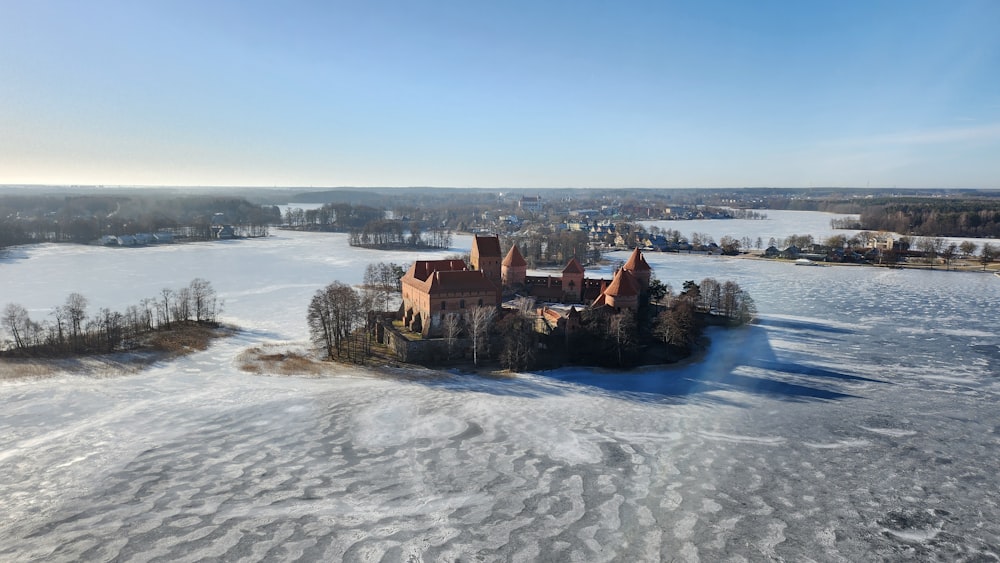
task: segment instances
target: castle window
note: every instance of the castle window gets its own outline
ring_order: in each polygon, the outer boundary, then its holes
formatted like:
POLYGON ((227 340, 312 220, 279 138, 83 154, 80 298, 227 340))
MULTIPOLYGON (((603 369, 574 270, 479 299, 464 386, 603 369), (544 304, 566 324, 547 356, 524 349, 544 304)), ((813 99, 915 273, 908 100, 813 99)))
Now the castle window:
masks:
POLYGON ((478 306, 483 306, 483 300, 480 298, 478 301, 478 306))
POLYGON ((447 302, 446 301, 442 301, 441 304, 441 310, 446 310, 447 306, 447 302))
POLYGON ((465 300, 460 300, 460 304, 459 305, 460 309, 464 309, 465 307, 465 300))

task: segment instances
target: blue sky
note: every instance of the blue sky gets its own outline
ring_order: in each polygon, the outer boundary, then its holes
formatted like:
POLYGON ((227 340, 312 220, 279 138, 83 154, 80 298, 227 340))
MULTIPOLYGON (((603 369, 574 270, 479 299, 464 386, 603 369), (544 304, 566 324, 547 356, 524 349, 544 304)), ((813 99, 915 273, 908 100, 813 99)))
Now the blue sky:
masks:
POLYGON ((457 1, 342 2, 0 1, 0 183, 144 185, 588 187, 894 186, 1000 188, 1000 1, 785 2, 497 2, 457 1))

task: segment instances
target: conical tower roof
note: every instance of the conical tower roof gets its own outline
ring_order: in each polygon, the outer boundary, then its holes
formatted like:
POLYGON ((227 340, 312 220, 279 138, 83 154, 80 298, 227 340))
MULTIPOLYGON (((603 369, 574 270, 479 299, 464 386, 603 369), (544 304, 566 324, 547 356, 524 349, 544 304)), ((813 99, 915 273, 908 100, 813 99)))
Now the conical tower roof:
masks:
POLYGON ((639 295, 640 291, 639 285, 632 274, 627 269, 619 269, 611 283, 604 291, 604 295, 617 297, 622 296, 634 296, 639 295))
POLYGON ((502 263, 503 266, 510 267, 526 267, 527 263, 521 254, 516 244, 511 246, 511 248, 502 263))
POLYGON ((635 248, 629 259, 622 268, 631 271, 651 271, 651 268, 645 260, 640 251, 639 248, 635 248))
POLYGON ((574 256, 568 263, 562 272, 564 274, 570 273, 571 274, 581 274, 586 273, 584 269, 574 256))

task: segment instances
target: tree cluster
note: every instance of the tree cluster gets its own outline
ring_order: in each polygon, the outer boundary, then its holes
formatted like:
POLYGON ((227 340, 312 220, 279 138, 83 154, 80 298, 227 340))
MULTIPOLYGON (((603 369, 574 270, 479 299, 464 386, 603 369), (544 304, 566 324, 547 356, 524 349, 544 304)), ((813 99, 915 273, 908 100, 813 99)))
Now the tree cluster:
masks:
POLYGON ((515 301, 513 310, 507 312, 497 324, 496 328, 502 339, 499 359, 502 367, 512 371, 523 371, 534 367, 537 355, 538 335, 534 329, 535 317, 534 299, 522 297, 515 301))
POLYGON ((585 309, 582 313, 581 327, 571 336, 568 345, 571 362, 589 365, 596 365, 610 367, 632 367, 638 359, 637 353, 642 337, 635 312, 629 311, 615 312, 607 308, 585 309))
POLYGON ((360 230, 370 223, 384 219, 386 215, 382 208, 365 205, 352 205, 348 203, 328 203, 317 209, 306 210, 295 208, 286 210, 284 217, 284 225, 293 228, 302 228, 307 230, 336 231, 344 232, 354 230, 360 230))
MULTIPOLYGON (((474 365, 478 366, 481 356, 489 356, 491 333, 496 326, 494 322, 497 311, 496 307, 486 306, 475 306, 467 310, 467 314, 455 313, 450 313, 445 316, 442 323, 442 336, 445 341, 447 349, 447 356, 449 360, 453 358, 459 346, 467 341, 472 353, 474 365)), ((507 343, 505 338, 504 349, 506 349, 507 343)))
POLYGON ((860 220, 862 228, 870 230, 878 230, 930 237, 1000 237, 1000 204, 993 200, 979 199, 946 199, 909 198, 900 200, 885 200, 873 202, 861 211, 860 220))
POLYGON ((360 229, 350 229, 349 240, 349 245, 370 248, 377 248, 391 249, 408 247, 413 248, 424 248, 445 249, 450 248, 452 241, 452 231, 442 228, 432 228, 423 233, 421 226, 418 222, 411 222, 407 225, 400 221, 384 219, 369 222, 360 229))
POLYGON ((369 263, 366 267, 363 281, 365 289, 373 293, 372 300, 382 311, 389 311, 391 302, 401 291, 401 279, 406 270, 400 265, 389 262, 379 262, 377 263, 369 263))
POLYGON ((327 359, 340 359, 362 364, 371 351, 372 338, 371 331, 373 319, 371 312, 376 308, 376 294, 371 291, 360 291, 337 280, 314 293, 307 310, 307 322, 312 342, 323 354, 327 359))
POLYGON ((194 280, 186 287, 175 290, 164 288, 158 296, 144 299, 138 304, 127 307, 124 312, 102 308, 90 318, 87 313, 88 300, 79 293, 70 293, 64 304, 53 308, 50 320, 34 321, 22 304, 10 303, 5 306, 0 322, 8 337, 4 343, 7 353, 22 356, 37 356, 50 357, 92 353, 107 353, 138 348, 142 345, 143 336, 161 330, 168 330, 178 323, 190 322, 214 325, 221 308, 216 292, 208 281, 199 278, 194 280))
POLYGON ((681 293, 670 300, 670 305, 658 315, 653 332, 662 341, 677 348, 690 350, 697 343, 707 322, 713 318, 719 319, 730 325, 741 325, 749 323, 756 317, 757 313, 753 298, 734 281, 719 282, 712 278, 705 278, 699 285, 692 281, 685 281, 681 293))

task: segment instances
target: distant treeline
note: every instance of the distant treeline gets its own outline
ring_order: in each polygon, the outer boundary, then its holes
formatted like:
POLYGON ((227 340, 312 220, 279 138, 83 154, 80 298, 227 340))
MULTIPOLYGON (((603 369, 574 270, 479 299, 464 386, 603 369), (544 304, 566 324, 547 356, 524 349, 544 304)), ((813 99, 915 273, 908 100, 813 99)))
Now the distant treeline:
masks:
POLYGON ((349 245, 370 248, 426 248, 445 249, 450 248, 452 241, 452 230, 439 224, 428 226, 427 222, 401 215, 388 218, 386 210, 365 205, 353 205, 346 203, 328 203, 317 209, 306 210, 295 208, 286 210, 283 218, 285 226, 298 230, 349 232, 349 245))
POLYGON ((87 312, 88 300, 78 292, 70 294, 63 305, 54 307, 48 320, 37 321, 31 318, 27 310, 21 304, 9 303, 3 309, 0 324, 6 337, 0 344, 0 353, 22 357, 59 357, 130 350, 142 347, 144 337, 156 332, 174 329, 187 323, 214 325, 221 308, 214 289, 208 281, 199 278, 194 280, 186 287, 177 290, 163 289, 158 296, 144 299, 138 304, 127 307, 123 313, 103 308, 89 318, 87 312))
POLYGON ((859 214, 869 200, 857 199, 822 199, 810 197, 788 197, 776 196, 768 199, 766 204, 768 209, 804 211, 815 211, 844 214, 859 214))
POLYGON ((160 194, 146 195, 108 195, 55 196, 47 195, 0 195, 0 247, 41 242, 65 242, 88 243, 107 235, 119 236, 162 231, 183 232, 185 236, 196 238, 211 238, 210 231, 213 221, 237 227, 236 232, 245 236, 266 236, 268 225, 280 222, 280 212, 277 207, 256 205, 242 198, 160 194))
POLYGON ((767 204, 774 209, 802 210, 861 215, 858 220, 845 220, 832 223, 835 228, 844 228, 875 231, 888 231, 908 235, 939 237, 1000 237, 1000 200, 982 197, 898 197, 886 198, 840 200, 802 199, 786 199, 772 198, 767 204))
POLYGON ((888 231, 913 235, 937 237, 1000 237, 1000 203, 994 200, 972 199, 957 200, 912 198, 908 199, 877 200, 865 206, 860 215, 861 228, 876 231, 888 231))
POLYGON ((285 226, 302 230, 348 232, 354 230, 361 230, 368 224, 375 221, 380 221, 386 219, 386 213, 384 209, 365 205, 353 205, 346 203, 328 203, 317 209, 304 209, 295 208, 287 209, 282 219, 285 226))
POLYGON ((749 209, 732 209, 727 212, 735 219, 754 220, 767 220, 767 214, 749 209))

